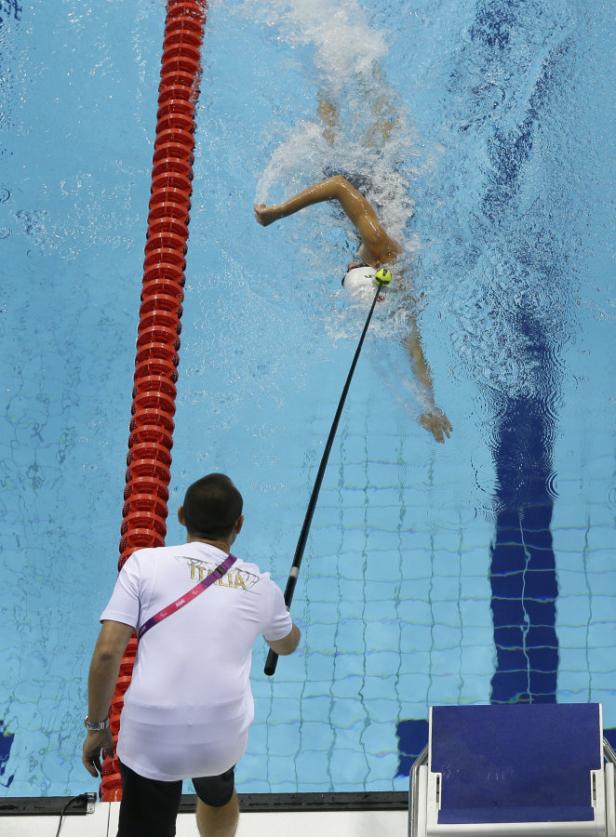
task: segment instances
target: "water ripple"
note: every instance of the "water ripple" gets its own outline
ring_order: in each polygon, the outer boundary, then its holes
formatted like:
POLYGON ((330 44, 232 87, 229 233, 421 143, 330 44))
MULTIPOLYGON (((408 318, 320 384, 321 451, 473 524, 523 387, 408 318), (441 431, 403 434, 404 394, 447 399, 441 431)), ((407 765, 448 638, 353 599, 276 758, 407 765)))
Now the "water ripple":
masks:
POLYGON ((552 471, 548 476, 546 483, 546 488, 548 496, 553 499, 557 499, 559 495, 556 486, 556 481, 557 477, 556 473, 552 471))

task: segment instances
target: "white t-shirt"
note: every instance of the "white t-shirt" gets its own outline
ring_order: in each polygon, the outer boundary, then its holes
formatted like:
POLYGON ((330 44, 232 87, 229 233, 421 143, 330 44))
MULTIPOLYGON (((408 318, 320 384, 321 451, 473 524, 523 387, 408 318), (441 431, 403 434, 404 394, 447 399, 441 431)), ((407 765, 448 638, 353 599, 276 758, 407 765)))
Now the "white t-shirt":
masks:
MULTIPOLYGON (((227 574, 178 611, 150 629, 139 642, 131 683, 125 695, 117 751, 121 761, 144 777, 166 781, 219 774, 231 767, 244 752, 248 728, 254 718, 254 704, 249 681, 253 644, 260 634, 272 642, 286 637, 293 626, 280 588, 255 565, 238 560, 227 574)), ((182 545, 138 550, 124 564, 109 602, 99 619, 117 621, 139 629, 150 617, 188 592, 226 558, 226 552, 200 541, 182 545)))

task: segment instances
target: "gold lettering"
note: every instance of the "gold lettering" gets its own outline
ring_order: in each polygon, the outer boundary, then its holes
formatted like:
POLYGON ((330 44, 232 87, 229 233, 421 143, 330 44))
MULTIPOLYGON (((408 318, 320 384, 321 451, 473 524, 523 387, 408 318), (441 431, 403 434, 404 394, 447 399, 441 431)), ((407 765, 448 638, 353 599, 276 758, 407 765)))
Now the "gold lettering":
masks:
POLYGON ((190 577, 193 581, 197 576, 199 581, 202 581, 205 576, 209 574, 210 570, 208 567, 201 562, 189 559, 190 565, 190 577))
POLYGON ((234 586, 236 589, 239 588, 246 590, 247 589, 241 574, 239 571, 237 571, 234 578, 234 586))

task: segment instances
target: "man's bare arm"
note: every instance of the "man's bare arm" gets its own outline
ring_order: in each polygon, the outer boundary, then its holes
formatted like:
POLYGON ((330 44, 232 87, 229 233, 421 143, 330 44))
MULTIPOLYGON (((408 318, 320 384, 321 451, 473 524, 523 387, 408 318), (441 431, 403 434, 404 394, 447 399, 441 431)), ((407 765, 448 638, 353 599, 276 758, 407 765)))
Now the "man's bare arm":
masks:
POLYGON ((295 651, 299 643, 301 635, 299 628, 294 624, 289 634, 285 637, 279 640, 273 641, 267 641, 271 649, 280 656, 284 656, 289 655, 295 651))
POLYGON ((128 625, 111 620, 104 620, 92 658, 88 680, 88 716, 91 721, 103 721, 107 716, 117 679, 120 665, 123 655, 134 628, 128 625))
MULTIPOLYGON (((101 722, 107 718, 116 683, 123 654, 134 630, 132 626, 111 620, 104 620, 92 658, 88 680, 88 719, 93 722, 101 722)), ((88 731, 83 745, 82 762, 87 771, 94 777, 102 775, 101 760, 101 752, 111 758, 114 753, 114 744, 111 730, 108 728, 100 731, 88 731)))

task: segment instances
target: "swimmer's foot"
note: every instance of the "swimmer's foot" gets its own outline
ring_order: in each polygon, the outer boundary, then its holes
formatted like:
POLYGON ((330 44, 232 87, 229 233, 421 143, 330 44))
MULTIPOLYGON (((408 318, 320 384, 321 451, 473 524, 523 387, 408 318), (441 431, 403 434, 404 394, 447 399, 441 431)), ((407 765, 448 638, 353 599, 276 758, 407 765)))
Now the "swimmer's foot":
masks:
POLYGON ((275 207, 268 207, 264 204, 254 204, 254 212, 257 222, 263 226, 267 226, 275 221, 280 217, 275 207))

